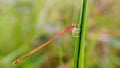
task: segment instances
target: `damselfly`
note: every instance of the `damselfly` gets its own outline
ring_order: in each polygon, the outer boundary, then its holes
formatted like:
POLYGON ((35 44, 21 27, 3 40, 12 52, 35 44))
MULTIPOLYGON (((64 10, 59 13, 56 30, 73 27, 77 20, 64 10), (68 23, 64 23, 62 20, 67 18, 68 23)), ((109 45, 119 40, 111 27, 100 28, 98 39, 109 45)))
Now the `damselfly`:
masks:
POLYGON ((72 24, 72 25, 67 27, 62 31, 52 38, 38 47, 25 55, 19 58, 12 63, 14 64, 18 64, 19 63, 26 58, 38 51, 42 48, 44 47, 58 38, 64 34, 68 32, 73 30, 73 32, 75 32, 77 27, 77 24, 72 24))

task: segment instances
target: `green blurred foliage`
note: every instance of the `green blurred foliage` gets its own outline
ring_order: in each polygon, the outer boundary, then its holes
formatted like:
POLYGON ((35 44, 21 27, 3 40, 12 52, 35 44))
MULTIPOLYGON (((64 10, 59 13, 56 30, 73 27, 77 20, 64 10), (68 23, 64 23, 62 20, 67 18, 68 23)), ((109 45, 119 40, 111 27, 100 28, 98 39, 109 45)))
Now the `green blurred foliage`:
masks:
MULTIPOLYGON (((27 53, 41 44, 48 40, 55 35, 65 28, 65 27, 71 25, 74 21, 76 24, 79 15, 81 0, 0 0, 0 68, 72 68, 74 58, 73 58, 75 39, 76 38, 72 37, 71 32, 68 33, 63 36, 50 44, 42 49, 40 51, 26 59, 18 65, 14 65, 11 63, 19 57, 27 53)), ((86 39, 85 52, 85 68, 120 68, 120 18, 120 14, 119 16, 120 8, 119 10, 120 4, 120 0, 91 0, 88 2, 87 21, 86 39)))

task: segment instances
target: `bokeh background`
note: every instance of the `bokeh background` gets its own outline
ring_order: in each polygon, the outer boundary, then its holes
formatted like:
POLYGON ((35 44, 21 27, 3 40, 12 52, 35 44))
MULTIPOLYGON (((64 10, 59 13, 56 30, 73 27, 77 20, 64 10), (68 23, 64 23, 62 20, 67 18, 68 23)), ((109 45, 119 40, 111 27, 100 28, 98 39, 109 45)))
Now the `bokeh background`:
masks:
MULTIPOLYGON (((66 27, 71 25, 73 23, 77 23, 81 5, 81 0, 0 0, 0 68, 72 68, 74 59, 75 37, 73 37, 71 32, 69 32, 42 49, 38 52, 29 57, 19 64, 17 65, 12 65, 13 61, 17 59, 18 57, 22 56, 35 48, 36 48, 41 44, 48 40, 57 34, 61 31, 66 27)), ((85 53, 85 68, 120 68, 120 0, 88 0, 87 19, 86 18, 87 25, 86 32, 85 53)))

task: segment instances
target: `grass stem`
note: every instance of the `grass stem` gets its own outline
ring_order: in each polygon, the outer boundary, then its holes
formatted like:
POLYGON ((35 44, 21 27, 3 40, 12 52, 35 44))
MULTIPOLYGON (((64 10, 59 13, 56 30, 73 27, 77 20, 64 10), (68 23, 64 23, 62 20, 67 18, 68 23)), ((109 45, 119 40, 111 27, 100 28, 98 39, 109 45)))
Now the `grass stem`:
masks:
POLYGON ((86 21, 85 23, 86 14, 87 4, 87 0, 82 0, 82 4, 80 14, 79 21, 78 28, 80 28, 79 38, 78 36, 76 39, 75 48, 74 61, 74 68, 84 68, 84 47, 85 35, 86 21))

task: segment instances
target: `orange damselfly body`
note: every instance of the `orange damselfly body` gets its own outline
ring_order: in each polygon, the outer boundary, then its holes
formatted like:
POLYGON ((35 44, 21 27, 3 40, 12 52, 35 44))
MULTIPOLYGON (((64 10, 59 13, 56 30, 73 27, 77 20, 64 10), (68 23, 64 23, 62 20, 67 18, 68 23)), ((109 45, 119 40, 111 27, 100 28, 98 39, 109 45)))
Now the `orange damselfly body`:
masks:
MULTIPOLYGON (((44 47, 58 38, 64 34, 70 31, 79 33, 76 31, 79 31, 75 28, 77 28, 77 24, 72 24, 72 25, 67 27, 62 31, 52 38, 38 47, 33 50, 25 55, 19 58, 12 63, 14 64, 18 64, 19 63, 26 58, 38 51, 42 48, 44 47)), ((75 35, 74 33, 73 35, 75 35)))

